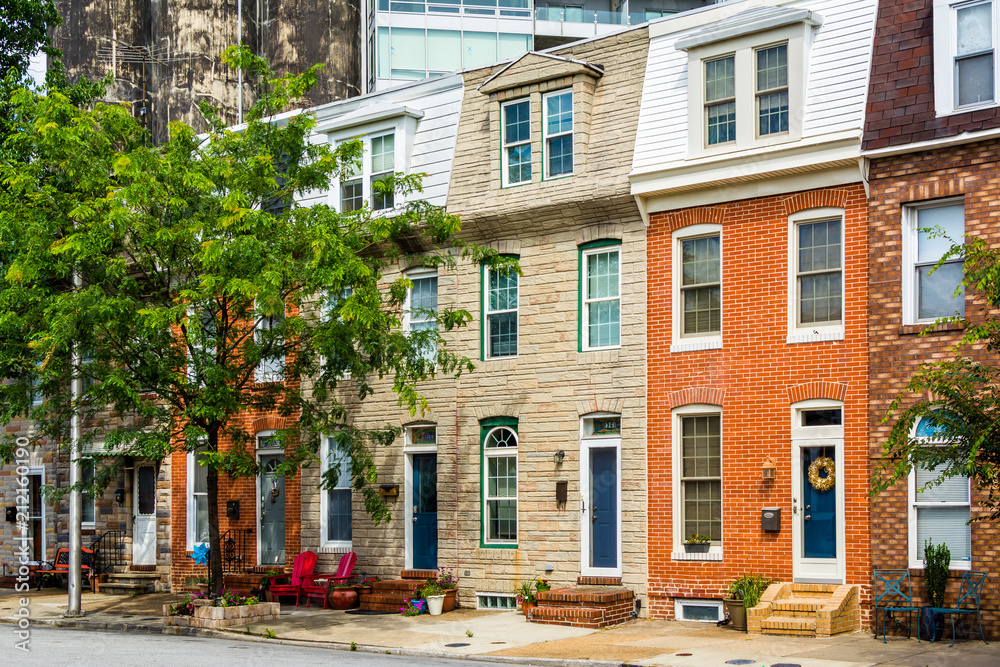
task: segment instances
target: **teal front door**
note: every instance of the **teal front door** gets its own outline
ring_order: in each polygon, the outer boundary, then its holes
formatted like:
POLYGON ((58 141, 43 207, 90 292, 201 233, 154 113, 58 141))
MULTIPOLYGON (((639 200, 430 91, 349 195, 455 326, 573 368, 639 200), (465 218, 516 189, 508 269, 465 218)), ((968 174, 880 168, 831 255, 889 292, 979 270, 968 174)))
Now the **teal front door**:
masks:
POLYGON ((591 559, 590 566, 594 568, 618 568, 618 514, 617 499, 618 493, 617 450, 613 448, 591 448, 590 453, 591 525, 590 533, 591 541, 591 559))
POLYGON ((275 469, 282 461, 282 455, 261 455, 260 460, 260 521, 259 544, 261 565, 285 565, 285 479, 283 475, 277 474, 275 469))
POLYGON ((413 476, 412 481, 413 504, 412 527, 412 568, 422 570, 437 570, 437 559, 438 542, 437 527, 437 495, 436 454, 413 454, 412 459, 413 476))
POLYGON ((826 477, 826 470, 819 465, 828 460, 833 461, 835 467, 835 450, 831 447, 801 447, 802 481, 802 557, 806 559, 836 559, 837 553, 836 495, 835 487, 827 490, 816 489, 809 479, 810 468, 818 461, 817 467, 818 477, 826 477))

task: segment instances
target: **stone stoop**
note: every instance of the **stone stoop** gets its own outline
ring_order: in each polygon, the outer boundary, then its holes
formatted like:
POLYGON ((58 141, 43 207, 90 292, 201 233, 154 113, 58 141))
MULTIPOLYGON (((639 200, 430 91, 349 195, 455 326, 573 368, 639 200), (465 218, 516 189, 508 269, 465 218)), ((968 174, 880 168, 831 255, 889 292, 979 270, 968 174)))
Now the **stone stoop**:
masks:
POLYGON ((400 608, 404 606, 406 600, 413 598, 417 590, 423 586, 427 579, 438 575, 437 571, 405 570, 400 573, 400 579, 375 582, 371 593, 361 593, 359 602, 361 610, 398 612, 400 608))
POLYGON ((595 629, 613 626, 632 620, 635 607, 634 592, 621 586, 621 579, 614 577, 579 577, 577 586, 549 590, 537 594, 537 606, 530 610, 529 621, 534 623, 559 625, 595 629))
POLYGON ((155 592, 157 587, 161 580, 161 575, 155 572, 133 571, 113 572, 107 574, 107 579, 99 584, 101 594, 118 595, 135 595, 155 592))
POLYGON ((225 574, 223 578, 224 584, 224 588, 231 588, 245 596, 250 594, 251 589, 258 588, 264 575, 263 573, 244 572, 245 573, 233 573, 225 574))
POLYGON ((859 590, 857 586, 817 584, 776 583, 770 585, 757 606, 747 610, 747 626, 749 634, 806 636, 813 637, 825 637, 858 630, 860 626, 859 590))

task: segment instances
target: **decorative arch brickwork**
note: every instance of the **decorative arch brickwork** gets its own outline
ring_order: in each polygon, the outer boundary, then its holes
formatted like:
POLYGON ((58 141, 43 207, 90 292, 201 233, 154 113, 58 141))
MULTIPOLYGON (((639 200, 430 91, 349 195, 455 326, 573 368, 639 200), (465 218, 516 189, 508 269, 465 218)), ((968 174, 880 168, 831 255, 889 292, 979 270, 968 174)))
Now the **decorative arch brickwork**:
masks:
POLYGON ((251 435, 268 430, 280 430, 286 428, 286 422, 284 418, 276 416, 264 416, 254 419, 251 423, 250 429, 251 435))
POLYGON ((966 194, 965 179, 961 176, 957 177, 916 182, 905 185, 903 189, 904 197, 902 202, 913 202, 957 196, 966 194))
POLYGON ((725 207, 721 206, 707 207, 688 209, 675 213, 669 214, 663 218, 663 223, 666 229, 671 232, 681 228, 697 224, 723 224, 725 215, 725 207))
POLYGON ((691 404, 706 404, 722 406, 726 391, 725 389, 709 387, 693 387, 673 392, 668 395, 668 402, 670 409, 691 404))
POLYGON ((604 413, 621 414, 625 401, 623 397, 613 398, 594 397, 590 400, 580 401, 576 401, 578 417, 583 417, 590 414, 603 412, 604 413))
POLYGON ((826 399, 831 400, 844 401, 847 394, 847 384, 828 381, 816 381, 792 386, 788 388, 789 403, 795 403, 806 400, 815 399, 826 399))
POLYGON ((602 224, 591 225, 578 230, 576 238, 577 245, 599 240, 612 239, 622 239, 624 232, 624 225, 619 223, 600 223, 602 224))
POLYGON ((798 193, 783 200, 786 216, 801 211, 814 208, 827 207, 845 208, 849 197, 849 192, 845 189, 823 189, 798 193))
POLYGON ((474 408, 475 417, 477 421, 493 417, 508 417, 520 419, 521 405, 517 403, 506 404, 497 402, 486 406, 479 406, 474 408))

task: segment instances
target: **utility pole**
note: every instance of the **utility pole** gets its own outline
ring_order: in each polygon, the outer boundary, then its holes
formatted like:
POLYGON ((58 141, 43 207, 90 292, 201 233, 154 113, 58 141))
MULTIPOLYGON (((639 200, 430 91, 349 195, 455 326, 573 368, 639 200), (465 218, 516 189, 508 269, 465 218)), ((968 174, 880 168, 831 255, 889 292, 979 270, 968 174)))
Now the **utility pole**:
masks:
MULTIPOLYGON (((242 124, 243 120, 243 70, 241 66, 238 70, 238 89, 237 93, 238 115, 238 124, 242 124)), ((242 0, 237 0, 237 20, 238 42, 238 46, 242 46, 242 0)))
MULTIPOLYGON (((81 607, 82 579, 81 573, 82 559, 82 537, 81 533, 82 513, 82 494, 77 485, 81 480, 80 453, 81 421, 79 411, 79 405, 82 393, 82 379, 79 372, 82 357, 79 342, 73 345, 72 366, 76 371, 71 382, 72 402, 70 456, 70 481, 71 487, 69 507, 69 519, 70 525, 68 591, 68 604, 65 616, 74 617, 85 615, 81 607)), ((73 275, 74 290, 78 291, 82 286, 82 279, 79 269, 75 269, 73 275)))

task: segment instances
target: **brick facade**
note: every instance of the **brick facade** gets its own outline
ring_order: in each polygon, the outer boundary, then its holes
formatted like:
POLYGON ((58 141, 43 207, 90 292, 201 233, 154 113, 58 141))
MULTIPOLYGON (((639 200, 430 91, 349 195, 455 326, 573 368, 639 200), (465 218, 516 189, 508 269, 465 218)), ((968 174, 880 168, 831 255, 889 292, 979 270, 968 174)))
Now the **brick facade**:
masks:
MULTIPOLYGON (((1000 191, 997 157, 1000 142, 992 141, 872 160, 870 174, 870 278, 869 313, 871 424, 870 456, 876 460, 892 426, 881 422, 892 400, 901 394, 915 369, 925 361, 951 356, 950 349, 962 334, 952 326, 919 335, 927 327, 902 324, 902 206, 944 197, 964 196, 965 233, 982 238, 992 245, 1000 245, 1000 230, 994 218, 1000 191)), ((872 568, 904 568, 908 567, 909 511, 906 484, 900 484, 873 500, 871 510, 872 568)), ((1000 523, 981 521, 971 523, 972 569, 988 572, 983 595, 983 623, 992 638, 1000 637, 1000 581, 996 574, 1000 569, 1000 523)), ((911 570, 915 594, 924 605, 923 569, 911 570)), ((961 572, 953 570, 946 598, 949 604, 956 601, 961 572)), ((966 315, 971 321, 981 316, 974 295, 966 294, 966 315)), ((998 359, 980 348, 966 349, 963 354, 994 364, 998 359)), ((980 504, 986 495, 973 489, 972 518, 985 512, 980 504)))
POLYGON ((729 581, 751 571, 787 582, 792 581, 792 506, 791 404, 816 397, 843 402, 843 460, 837 462, 837 484, 845 484, 845 584, 861 584, 863 597, 868 596, 869 566, 868 503, 865 496, 868 482, 867 337, 867 202, 863 186, 853 185, 736 201, 712 207, 651 214, 648 238, 648 419, 649 603, 652 616, 673 618, 676 598, 720 599, 729 581), (680 559, 674 533, 674 465, 672 458, 672 409, 698 402, 722 406, 722 560, 680 559), (789 215, 815 207, 836 207, 844 209, 844 339, 788 344, 789 215), (673 246, 671 232, 703 221, 722 225, 722 348, 672 353, 673 246), (781 507, 782 521, 780 533, 763 532, 760 523, 761 507, 781 507), (778 466, 774 482, 763 482, 761 468, 767 456, 778 466))

